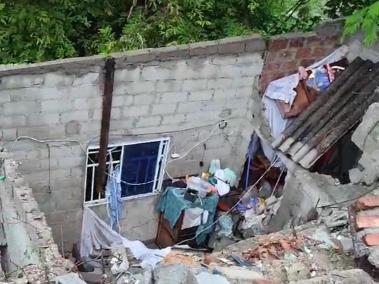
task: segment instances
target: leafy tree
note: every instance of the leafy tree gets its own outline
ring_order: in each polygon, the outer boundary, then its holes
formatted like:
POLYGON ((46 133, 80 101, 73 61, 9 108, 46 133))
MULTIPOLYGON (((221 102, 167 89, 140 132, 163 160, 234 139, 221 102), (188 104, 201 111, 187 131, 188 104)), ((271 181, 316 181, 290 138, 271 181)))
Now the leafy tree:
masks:
POLYGON ((367 7, 360 10, 356 11, 350 16, 345 20, 344 36, 352 35, 356 32, 361 28, 364 34, 364 39, 363 41, 365 45, 370 46, 374 44, 377 41, 378 37, 379 10, 379 0, 367 7))
POLYGON ((254 33, 259 33, 266 36, 292 31, 308 31, 313 29, 314 25, 328 17, 348 16, 358 9, 364 9, 354 14, 347 22, 346 31, 352 33, 361 26, 372 35, 367 40, 367 44, 375 40, 377 26, 372 24, 377 18, 377 2, 370 0, 222 0, 11 0, 0 0, 0 63, 36 62, 75 56, 80 56, 151 47, 159 47, 254 33))

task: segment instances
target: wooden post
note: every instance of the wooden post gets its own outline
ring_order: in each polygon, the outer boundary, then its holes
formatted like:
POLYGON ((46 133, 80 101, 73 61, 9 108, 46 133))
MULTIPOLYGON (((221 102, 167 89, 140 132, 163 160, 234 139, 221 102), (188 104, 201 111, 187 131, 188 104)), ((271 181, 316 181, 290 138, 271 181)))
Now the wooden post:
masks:
POLYGON ((104 89, 103 96, 102 115, 100 137, 100 145, 98 161, 99 164, 97 169, 96 184, 96 192, 100 193, 104 192, 104 189, 106 181, 106 162, 108 143, 109 136, 110 122, 112 103, 112 99, 114 80, 115 62, 113 58, 105 60, 105 72, 104 89))

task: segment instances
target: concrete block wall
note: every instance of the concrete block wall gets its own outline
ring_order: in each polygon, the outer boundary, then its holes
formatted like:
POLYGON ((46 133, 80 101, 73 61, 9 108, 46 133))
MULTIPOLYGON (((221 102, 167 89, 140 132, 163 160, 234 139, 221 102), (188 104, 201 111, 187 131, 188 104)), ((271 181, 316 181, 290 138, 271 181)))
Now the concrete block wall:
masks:
MULTIPOLYGON (((242 139, 241 131, 253 132, 253 125, 245 121, 256 91, 255 87, 262 69, 265 43, 261 38, 253 36, 175 47, 134 51, 114 55, 116 65, 112 111, 110 142, 147 140, 163 136, 171 138, 172 152, 183 154, 196 144, 200 144, 184 158, 169 164, 167 170, 171 176, 182 176, 188 174, 198 174, 207 169, 211 159, 220 158, 223 166, 232 168, 238 173, 242 170, 249 139, 242 139), (221 120, 227 120, 227 127, 220 129, 217 124, 221 120), (205 162, 201 168, 200 161, 205 162)), ((100 131, 104 58, 90 57, 38 64, 5 67, 0 69, 0 113, 1 137, 5 146, 21 164, 20 168, 33 190, 34 194, 52 229, 56 242, 66 249, 71 249, 72 243, 78 241, 80 234, 82 208, 83 204, 86 147, 89 143, 96 144, 100 131)), ((155 238, 158 216, 154 210, 157 195, 125 201, 124 217, 121 222, 123 234, 130 239, 149 240, 155 238)), ((106 219, 105 205, 94 206, 93 209, 106 219)))
MULTIPOLYGON (((298 57, 306 51, 312 37, 320 46, 328 41, 327 48, 332 49, 337 39, 334 33, 333 40, 321 32, 309 34, 292 34, 266 42, 262 38, 255 36, 230 38, 222 40, 165 48, 138 50, 113 55, 116 62, 115 81, 112 108, 110 141, 137 141, 166 136, 171 137, 172 153, 184 154, 193 146, 199 144, 186 157, 168 165, 167 170, 172 177, 199 173, 206 170, 211 159, 220 158, 223 166, 232 168, 239 174, 244 163, 250 136, 260 121, 259 80, 266 82, 293 71, 302 59, 314 60, 325 55, 312 45, 309 56, 298 57), (228 122, 227 128, 219 129, 217 124, 222 118, 228 122), (283 61, 283 50, 290 50, 292 55, 283 61), (204 166, 200 167, 200 161, 204 161, 204 166), (266 52, 266 45, 271 48, 266 52)), ((39 64, 4 66, 0 68, 0 136, 6 148, 14 154, 14 158, 22 162, 21 167, 53 231, 56 242, 71 250, 72 243, 79 240, 84 189, 85 151, 89 143, 96 144, 100 130, 104 57, 98 56, 83 58, 61 60, 39 64), (30 136, 44 141, 33 141, 24 136, 30 136)), ((124 217, 122 221, 122 232, 130 239, 150 240, 156 236, 157 216, 153 209, 157 196, 126 200, 124 217)), ((106 219, 104 205, 93 208, 106 219)))

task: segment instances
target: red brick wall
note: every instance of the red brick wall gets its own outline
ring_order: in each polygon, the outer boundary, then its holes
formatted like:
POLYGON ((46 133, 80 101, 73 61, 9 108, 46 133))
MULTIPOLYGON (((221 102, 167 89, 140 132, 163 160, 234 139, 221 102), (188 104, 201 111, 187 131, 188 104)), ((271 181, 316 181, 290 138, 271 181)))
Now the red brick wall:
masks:
POLYGON ((297 66, 308 66, 329 54, 339 46, 339 36, 333 35, 331 36, 319 35, 315 33, 310 33, 308 34, 300 34, 299 36, 287 35, 278 36, 271 39, 268 45, 268 50, 265 55, 265 63, 261 75, 259 88, 262 94, 270 81, 298 72, 297 71, 297 66))

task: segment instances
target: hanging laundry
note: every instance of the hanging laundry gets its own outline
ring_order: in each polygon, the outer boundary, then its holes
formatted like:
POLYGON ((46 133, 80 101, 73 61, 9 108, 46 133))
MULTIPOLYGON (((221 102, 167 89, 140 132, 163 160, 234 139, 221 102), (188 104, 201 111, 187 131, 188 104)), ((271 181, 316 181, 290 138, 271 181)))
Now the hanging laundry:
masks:
POLYGON ((115 230, 117 224, 118 232, 120 232, 120 228, 119 221, 122 216, 123 207, 123 203, 121 197, 121 172, 119 164, 115 168, 112 162, 112 158, 110 158, 109 170, 108 181, 107 179, 106 190, 107 210, 108 216, 110 220, 110 226, 115 230))

